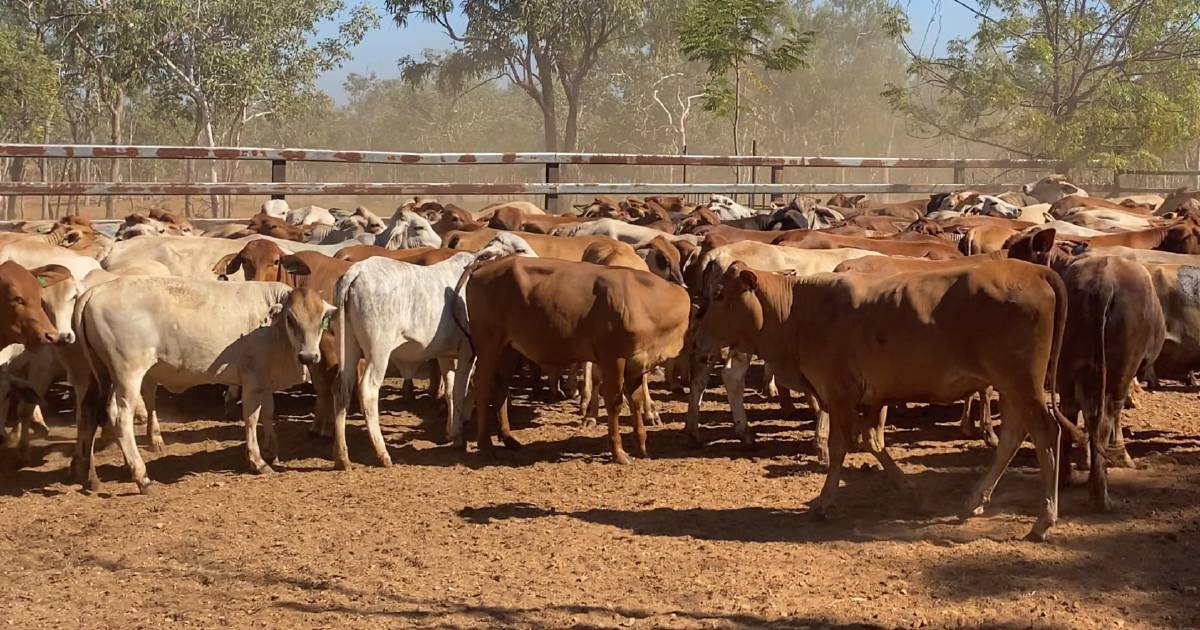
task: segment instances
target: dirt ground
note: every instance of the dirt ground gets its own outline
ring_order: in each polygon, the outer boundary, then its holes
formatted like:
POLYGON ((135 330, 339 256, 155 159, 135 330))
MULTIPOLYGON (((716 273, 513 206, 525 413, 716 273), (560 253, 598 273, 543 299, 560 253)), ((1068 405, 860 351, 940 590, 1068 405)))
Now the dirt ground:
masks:
POLYGON ((504 452, 492 462, 436 444, 444 424, 435 402, 423 394, 411 402, 390 379, 384 391, 385 432, 397 465, 376 469, 360 418, 351 419, 352 472, 330 471, 329 445, 306 434, 313 398, 305 393, 279 394, 281 464, 273 476, 246 474, 240 424, 221 420, 214 390, 162 397, 166 453, 148 456, 150 477, 162 483, 150 497, 137 495, 115 447, 99 454, 104 490, 93 496, 63 482, 74 430, 66 413, 51 418, 52 438, 35 443, 36 465, 15 472, 6 451, 0 485, 0 623, 19 628, 275 627, 280 628, 465 627, 806 628, 876 627, 1069 628, 1200 627, 1200 390, 1180 387, 1145 394, 1126 416, 1139 469, 1112 472, 1113 514, 1094 514, 1085 487, 1071 487, 1061 497, 1061 521, 1045 545, 1022 542, 1036 503, 1034 459, 1028 447, 1019 452, 985 516, 960 523, 954 515, 989 456, 986 446, 960 437, 955 407, 916 407, 894 416, 887 439, 900 463, 929 498, 929 513, 920 513, 899 495, 866 454, 853 455, 836 517, 822 523, 805 514, 824 477, 811 452, 812 417, 805 409, 788 415, 754 395, 748 398, 759 447, 746 452, 733 438, 722 390, 710 390, 702 412, 707 448, 691 450, 680 434, 684 400, 658 391, 667 425, 650 431, 651 458, 626 467, 609 464, 600 428, 579 429, 571 403, 533 403, 523 391, 511 416, 524 449, 504 452))

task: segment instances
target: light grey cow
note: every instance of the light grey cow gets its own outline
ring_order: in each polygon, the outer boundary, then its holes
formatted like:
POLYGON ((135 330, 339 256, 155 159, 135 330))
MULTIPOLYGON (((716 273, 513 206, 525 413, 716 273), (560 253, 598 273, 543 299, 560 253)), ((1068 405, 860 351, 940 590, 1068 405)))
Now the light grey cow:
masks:
MULTIPOLYGON (((314 365, 320 358, 319 340, 335 309, 308 288, 291 289, 282 283, 237 282, 139 276, 119 278, 89 290, 80 298, 74 314, 74 328, 90 365, 125 460, 141 492, 149 491, 151 483, 133 437, 133 416, 143 409, 148 417, 155 416, 153 386, 159 384, 176 393, 201 384, 221 384, 241 387, 248 461, 253 472, 269 473, 279 450, 273 426, 273 392, 304 382, 304 365, 314 365), (260 419, 264 426, 264 448, 260 451, 256 429, 260 419)), ((97 423, 94 417, 81 425, 71 470, 92 488, 98 487, 92 450, 97 423)))
POLYGON ((466 269, 474 263, 509 255, 537 256, 524 240, 512 233, 500 233, 478 252, 464 252, 437 264, 423 267, 380 257, 369 258, 350 267, 337 283, 334 296, 340 314, 334 332, 340 346, 341 377, 334 404, 335 431, 334 464, 343 470, 350 466, 345 437, 345 425, 350 393, 358 380, 361 404, 377 459, 382 467, 392 463, 380 430, 378 396, 389 363, 414 369, 432 360, 438 362, 447 395, 447 432, 453 425, 455 412, 465 399, 465 380, 456 388, 456 359, 467 338, 462 325, 463 298, 454 291, 466 269), (360 359, 366 360, 359 380, 356 370, 345 367, 358 365, 360 359), (460 309, 457 322, 455 309, 460 309))

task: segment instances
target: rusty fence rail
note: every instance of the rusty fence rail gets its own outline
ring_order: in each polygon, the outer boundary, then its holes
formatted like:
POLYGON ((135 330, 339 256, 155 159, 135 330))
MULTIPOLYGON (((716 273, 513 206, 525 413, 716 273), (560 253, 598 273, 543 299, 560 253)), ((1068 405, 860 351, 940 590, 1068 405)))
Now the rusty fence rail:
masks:
MULTIPOLYGON (((1068 171, 1067 165, 1053 160, 1019 159, 684 155, 656 154, 515 152, 511 153, 428 153, 232 147, 0 144, 0 158, 53 159, 239 160, 270 162, 269 182, 0 182, 0 196, 142 196, 269 195, 274 198, 304 195, 542 195, 549 210, 560 210, 559 196, 607 194, 618 195, 668 194, 691 195, 724 194, 779 198, 787 194, 893 194, 898 193, 927 194, 961 189, 967 182, 967 169, 1037 170, 1044 173, 1068 171), (418 165, 543 165, 544 181, 519 183, 475 182, 454 183, 438 182, 376 182, 354 183, 287 181, 288 162, 418 165), (750 167, 750 183, 693 183, 683 182, 625 182, 597 183, 561 181, 561 167, 586 165, 670 166, 693 167, 750 167), (784 183, 785 168, 828 168, 945 169, 952 171, 952 182, 923 184, 901 183, 784 183), (769 183, 757 183, 757 168, 769 168, 769 183)), ((1167 192, 1170 188, 1122 186, 1120 172, 1114 172, 1110 183, 1092 184, 1092 188, 1112 192, 1167 192)), ((1015 184, 971 185, 982 192, 998 192, 1015 189, 1015 184)), ((1136 174, 1200 174, 1188 171, 1140 171, 1136 174)))

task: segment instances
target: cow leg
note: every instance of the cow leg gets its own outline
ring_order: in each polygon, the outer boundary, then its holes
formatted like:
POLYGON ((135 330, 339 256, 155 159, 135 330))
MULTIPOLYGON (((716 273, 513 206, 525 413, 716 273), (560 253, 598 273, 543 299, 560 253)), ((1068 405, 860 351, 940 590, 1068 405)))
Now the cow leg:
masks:
POLYGON ((651 404, 648 397, 640 395, 646 388, 647 375, 643 373, 639 375, 626 375, 624 386, 625 394, 628 401, 633 423, 636 453, 638 457, 648 458, 648 453, 646 445, 647 435, 644 420, 646 410, 645 406, 651 404))
POLYGON ((346 417, 350 403, 351 396, 360 380, 359 363, 362 353, 357 341, 352 337, 349 327, 340 325, 335 333, 341 347, 337 385, 333 389, 334 396, 333 409, 333 460, 335 469, 347 470, 351 467, 346 441, 346 417))
POLYGON ((833 508, 843 471, 844 460, 849 447, 849 432, 856 422, 857 411, 843 412, 834 411, 831 420, 831 431, 829 435, 829 460, 826 477, 820 494, 811 506, 812 512, 821 519, 829 516, 833 508))
POLYGON ((690 445, 694 447, 699 447, 703 445, 700 435, 698 417, 702 397, 707 386, 712 365, 706 361, 698 361, 692 365, 691 380, 689 386, 689 393, 688 406, 685 418, 684 433, 690 445))
POLYGON ((165 443, 163 439, 156 409, 156 396, 157 384, 149 381, 143 381, 141 392, 141 399, 143 404, 137 410, 146 417, 146 433, 149 450, 154 453, 161 453, 165 451, 165 443))
POLYGON ((16 462, 18 466, 22 466, 31 460, 31 444, 33 417, 38 410, 37 405, 19 401, 16 405, 18 421, 18 437, 16 455, 16 462))
POLYGON ((520 354, 511 348, 507 348, 501 358, 500 369, 497 374, 495 391, 493 401, 497 423, 496 428, 496 434, 501 440, 505 447, 511 449, 520 449, 522 445, 512 434, 509 422, 509 405, 511 381, 512 381, 520 354))
POLYGON ((475 400, 474 411, 477 432, 476 436, 477 448, 480 454, 493 455, 493 444, 490 428, 491 418, 497 385, 498 359, 498 352, 489 349, 477 355, 475 371, 472 379, 475 400))
POLYGON ((962 413, 960 419, 960 430, 965 437, 972 438, 978 435, 976 425, 971 415, 971 410, 974 405, 972 404, 978 396, 978 392, 963 400, 962 407, 962 413))
POLYGON ((990 500, 993 490, 1016 452, 1025 436, 1025 424, 1018 421, 1024 419, 1013 412, 1011 421, 1007 421, 1001 425, 998 445, 993 452, 993 457, 989 468, 977 484, 968 498, 960 515, 963 519, 976 515, 982 514, 983 508, 990 500))
POLYGON ((401 396, 405 401, 410 402, 415 401, 416 396, 415 389, 415 381, 413 377, 402 377, 401 392, 401 396))
POLYGON ((734 423, 734 432, 744 446, 750 446, 754 445, 754 437, 748 427, 748 421, 744 405, 744 394, 746 374, 750 364, 751 357, 746 353, 731 351, 726 365, 721 369, 720 374, 729 400, 734 423))
POLYGON ((84 384, 76 388, 76 419, 77 433, 75 451, 69 467, 71 480, 80 482, 88 491, 99 492, 100 484, 95 468, 94 447, 99 420, 105 411, 101 408, 105 402, 101 399, 99 390, 84 384))
POLYGON ((779 395, 779 390, 774 375, 774 371, 769 364, 764 362, 763 369, 763 384, 762 393, 765 398, 772 399, 776 399, 779 395))
POLYGON ((379 391, 385 378, 388 361, 388 354, 369 358, 359 386, 360 400, 372 445, 376 455, 377 463, 382 467, 389 467, 392 463, 380 426, 379 407, 379 391))
POLYGON ((115 427, 117 441, 121 449, 126 465, 130 470, 133 480, 144 495, 150 491, 152 483, 147 475, 145 465, 137 446, 134 433, 134 412, 139 404, 142 375, 137 375, 128 380, 114 383, 108 402, 108 414, 115 427))
POLYGON ((827 466, 830 462, 830 415, 823 407, 815 395, 809 392, 808 399, 810 406, 816 414, 816 425, 814 433, 814 446, 817 452, 818 464, 827 466))
POLYGON ((240 409, 238 404, 241 394, 241 387, 236 385, 227 387, 223 395, 224 415, 226 419, 236 419, 240 414, 240 409))
POLYGON ((920 510, 924 510, 924 499, 916 487, 908 479, 907 475, 899 467, 886 448, 884 440, 888 406, 873 406, 863 409, 862 416, 864 420, 870 422, 867 428, 868 436, 867 444, 870 451, 894 485, 912 499, 914 505, 920 510))
POLYGON ((1039 542, 1045 540, 1046 532, 1057 523, 1058 513, 1058 487, 1057 480, 1060 463, 1058 448, 1062 430, 1043 403, 1037 402, 1028 407, 1026 418, 1031 421, 1025 426, 1030 426, 1030 433, 1038 460, 1043 490, 1042 508, 1038 518, 1030 532, 1026 535, 1026 539, 1039 542))
POLYGON ((452 392, 444 396, 446 407, 446 431, 448 435, 453 428, 455 413, 455 403, 453 395, 455 378, 455 360, 451 358, 438 358, 437 361, 441 384, 444 384, 446 392, 452 392))
MULTIPOLYGON (((455 366, 455 373, 453 383, 449 388, 452 392, 452 403, 455 411, 450 415, 451 420, 446 432, 446 441, 460 448, 465 448, 464 416, 467 412, 468 402, 467 403, 469 385, 475 377, 472 373, 474 369, 475 355, 469 343, 462 342, 460 346, 455 366)), ((481 404, 476 397, 475 404, 481 404)))
POLYGON ((994 391, 993 387, 989 386, 980 393, 980 427, 985 444, 993 448, 997 447, 999 443, 999 439, 995 431, 995 424, 992 417, 992 396, 994 391))
POLYGON ((651 397, 649 386, 649 375, 647 372, 641 380, 641 385, 637 394, 642 400, 644 417, 650 425, 658 426, 662 425, 662 421, 651 397))
POLYGON ((266 418, 270 417, 273 405, 270 401, 272 397, 271 392, 264 392, 257 386, 245 386, 242 392, 242 403, 247 453, 247 458, 251 471, 261 474, 268 474, 274 472, 260 451, 258 436, 258 424, 261 416, 264 421, 264 440, 268 447, 268 453, 275 455, 269 449, 273 440, 273 428, 268 429, 266 418), (272 437, 266 438, 269 433, 272 437))
MULTIPOLYGON (((1058 472, 1058 481, 1060 489, 1069 486, 1071 482, 1072 472, 1071 460, 1073 456, 1072 451, 1074 445, 1069 435, 1061 435, 1059 442, 1059 456, 1060 464, 1058 472)), ((1074 423, 1079 416, 1080 411, 1078 399, 1075 392, 1063 391, 1060 398, 1060 412, 1074 423)), ((1074 388, 1063 387, 1065 390, 1074 388)))
MULTIPOLYGON (((1111 441, 1115 441, 1120 432, 1117 423, 1124 405, 1122 392, 1110 392, 1108 400, 1102 400, 1098 406, 1099 415, 1088 427, 1091 457, 1089 479, 1091 497, 1094 506, 1099 512, 1111 512, 1112 504, 1108 492, 1107 471, 1108 463, 1105 450, 1111 441)), ((1116 459, 1122 455, 1128 456, 1124 449, 1118 450, 1115 443, 1108 455, 1116 459)))
POLYGON ((443 379, 445 373, 441 368, 441 360, 429 361, 430 381, 427 393, 432 399, 439 400, 445 398, 445 393, 449 387, 443 379))
POLYGON ((621 464, 629 464, 633 461, 624 451, 621 440, 619 421, 624 383, 624 377, 625 359, 617 359, 600 365, 602 378, 601 389, 604 398, 608 420, 608 429, 610 445, 610 451, 614 462, 621 464))
POLYGON ((582 367, 583 373, 583 382, 580 403, 582 417, 582 426, 586 428, 594 426, 597 422, 600 396, 599 394, 600 380, 595 372, 595 365, 591 362, 584 362, 582 367))

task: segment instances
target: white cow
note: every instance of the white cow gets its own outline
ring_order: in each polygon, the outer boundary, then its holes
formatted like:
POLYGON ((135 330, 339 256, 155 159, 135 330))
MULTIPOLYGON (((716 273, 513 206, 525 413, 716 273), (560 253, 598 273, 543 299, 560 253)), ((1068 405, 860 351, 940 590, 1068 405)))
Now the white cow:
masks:
MULTIPOLYGON (((320 358, 319 341, 335 310, 310 289, 292 289, 281 283, 220 281, 137 276, 119 278, 91 289, 80 298, 74 317, 74 326, 102 395, 106 397, 108 420, 115 425, 117 439, 137 487, 144 493, 152 485, 133 437, 134 415, 144 413, 148 419, 155 416, 154 387, 159 384, 176 393, 201 384, 221 384, 241 387, 248 461, 253 472, 269 473, 279 450, 273 426, 273 392, 304 382, 304 365, 314 365, 320 358), (261 453, 256 430, 260 418, 264 426, 264 446, 261 453)), ((93 488, 98 486, 92 450, 97 423, 93 417, 81 424, 71 470, 93 488)))
POLYGON ((285 216, 285 222, 291 225, 305 226, 317 224, 332 226, 336 224, 336 220, 329 209, 313 205, 309 205, 302 208, 290 209, 285 216))
POLYGON ((551 234, 558 236, 606 236, 615 240, 627 243, 637 248, 642 247, 657 237, 661 237, 671 241, 684 240, 694 243, 698 243, 703 239, 699 236, 693 235, 673 235, 650 227, 635 225, 615 219, 607 218, 596 219, 596 220, 559 226, 551 230, 551 234))
POLYGON ((707 208, 716 213, 721 221, 726 221, 751 217, 759 214, 756 210, 739 204, 732 199, 728 197, 712 193, 707 208))
MULTIPOLYGON (((696 263, 702 271, 698 297, 701 304, 712 298, 726 270, 735 262, 741 261, 755 270, 782 272, 803 276, 833 271, 843 261, 869 256, 880 256, 878 252, 847 248, 820 250, 804 250, 749 241, 743 241, 715 248, 701 256, 696 263)), ((750 365, 751 355, 731 350, 726 364, 721 371, 721 377, 727 393, 733 417, 735 434, 745 445, 753 444, 754 438, 748 428, 743 401, 746 373, 750 365)), ((689 389, 689 401, 685 421, 685 432, 694 443, 699 443, 698 415, 701 398, 709 378, 708 365, 692 371, 692 382, 689 389)), ((828 418, 826 413, 816 408, 826 434, 828 418)))
POLYGON ((466 338, 463 327, 465 308, 462 297, 454 291, 467 268, 473 264, 507 255, 536 256, 528 244, 514 233, 500 233, 479 252, 465 252, 427 268, 380 257, 369 258, 350 267, 336 284, 335 299, 340 316, 334 330, 341 348, 341 382, 335 393, 335 466, 344 470, 350 465, 345 438, 345 425, 350 393, 358 380, 361 404, 377 459, 381 466, 389 466, 391 462, 379 425, 378 393, 389 364, 406 364, 412 368, 436 359, 447 393, 448 434, 453 426, 455 413, 465 398, 465 376, 461 387, 455 387, 455 361, 466 338), (360 380, 355 369, 344 366, 358 366, 360 358, 366 360, 360 380))
POLYGON ((286 220, 288 214, 290 210, 289 206, 286 200, 278 199, 272 199, 263 203, 260 211, 269 216, 280 219, 286 220))
POLYGON ((66 267, 76 280, 80 280, 101 267, 100 263, 90 256, 77 253, 73 250, 43 242, 24 240, 0 242, 0 263, 10 260, 28 269, 54 264, 66 267))
POLYGON ((168 236, 147 236, 120 242, 114 245, 102 262, 103 268, 111 271, 129 274, 129 269, 145 269, 148 264, 165 271, 170 275, 198 279, 216 279, 219 275, 213 266, 227 255, 239 252, 250 240, 263 239, 271 240, 288 253, 300 251, 314 251, 331 256, 347 246, 358 244, 355 240, 332 245, 321 245, 278 239, 261 235, 254 235, 240 239, 228 239, 196 236, 192 237, 168 236))
POLYGON ((1056 174, 1044 177, 1037 181, 1022 186, 1022 192, 1034 198, 1043 203, 1053 203, 1065 197, 1074 195, 1089 196, 1087 191, 1067 181, 1066 175, 1056 174))
POLYGON ((400 207, 389 221, 387 229, 378 235, 375 242, 389 249, 406 249, 422 247, 441 247, 442 239, 436 232, 428 220, 416 212, 400 207))

